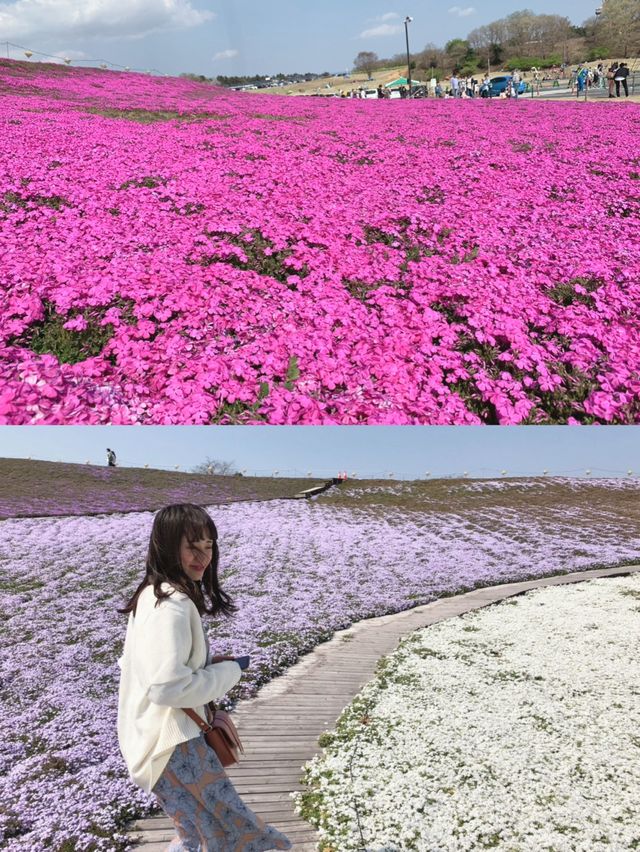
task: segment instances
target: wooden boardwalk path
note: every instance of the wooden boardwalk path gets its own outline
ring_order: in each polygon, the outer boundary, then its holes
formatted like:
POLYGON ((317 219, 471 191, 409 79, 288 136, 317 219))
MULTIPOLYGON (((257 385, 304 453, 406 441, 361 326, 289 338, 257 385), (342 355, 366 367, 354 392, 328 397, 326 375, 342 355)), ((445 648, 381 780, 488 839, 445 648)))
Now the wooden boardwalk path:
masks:
MULTIPOLYGON (((537 588, 579 582, 595 578, 626 575, 640 571, 640 565, 600 569, 484 588, 440 600, 399 613, 365 620, 335 634, 331 641, 320 645, 293 667, 263 687, 256 698, 241 703, 233 713, 245 747, 245 756, 240 765, 227 772, 248 807, 289 836, 295 852, 309 852, 318 848, 318 836, 314 828, 299 818, 294 811, 289 793, 303 789, 300 781, 302 765, 319 750, 317 740, 324 731, 332 729, 337 718, 361 688, 373 677, 378 659, 392 651, 403 636, 415 630, 537 588)), ((130 831, 145 852, 163 852, 175 835, 170 820, 163 816, 137 820, 130 831)))

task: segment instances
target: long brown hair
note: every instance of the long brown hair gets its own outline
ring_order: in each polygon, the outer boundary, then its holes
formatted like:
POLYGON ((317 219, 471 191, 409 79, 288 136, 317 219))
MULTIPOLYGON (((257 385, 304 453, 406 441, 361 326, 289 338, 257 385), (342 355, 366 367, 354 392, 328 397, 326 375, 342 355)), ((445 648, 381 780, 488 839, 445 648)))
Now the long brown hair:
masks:
POLYGON ((191 598, 201 615, 232 614, 237 609, 230 596, 221 589, 218 578, 219 551, 217 541, 217 529, 212 519, 204 509, 194 504, 174 504, 159 510, 155 516, 151 533, 146 561, 146 575, 124 608, 117 611, 124 614, 135 613, 140 594, 148 585, 153 585, 157 606, 161 600, 170 597, 171 593, 161 589, 162 583, 168 583, 191 598), (191 581, 183 571, 180 559, 180 547, 184 535, 190 543, 209 538, 213 541, 212 558, 200 581, 191 581))

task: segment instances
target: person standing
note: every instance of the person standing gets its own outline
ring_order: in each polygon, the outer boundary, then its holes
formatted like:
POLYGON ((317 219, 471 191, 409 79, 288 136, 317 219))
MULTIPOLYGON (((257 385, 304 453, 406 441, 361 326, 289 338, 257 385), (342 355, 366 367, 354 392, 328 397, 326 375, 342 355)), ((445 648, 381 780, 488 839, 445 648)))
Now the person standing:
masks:
POLYGON ((616 92, 616 97, 620 97, 620 88, 622 84, 625 93, 625 97, 628 97, 629 93, 628 88, 628 80, 629 70, 627 65, 623 62, 619 66, 614 75, 614 79, 616 92))
POLYGON ((112 449, 108 448, 106 449, 107 455, 107 463, 109 467, 116 467, 116 453, 112 449))
POLYGON ((618 69, 618 63, 614 62, 609 68, 607 73, 607 77, 609 86, 609 94, 608 92, 609 99, 615 97, 614 92, 615 83, 615 79, 616 73, 618 69))
POLYGON ((456 98, 459 96, 459 80, 455 74, 452 74, 450 78, 450 85, 453 97, 456 98))
POLYGON ((513 98, 516 99, 518 98, 520 83, 520 74, 517 69, 513 72, 512 79, 512 84, 511 93, 513 98))
POLYGON ((291 849, 290 840, 255 814, 244 804, 227 776, 215 751, 209 746, 198 724, 184 711, 188 708, 210 723, 207 704, 225 695, 242 678, 240 665, 232 656, 211 656, 201 616, 231 616, 237 608, 219 583, 217 532, 214 522, 205 510, 192 504, 176 504, 163 508, 154 516, 143 579, 120 613, 129 615, 122 655, 118 661, 120 673, 117 728, 120 749, 132 781, 155 798, 173 822, 178 836, 169 847, 172 852, 233 852, 239 850, 291 849))
POLYGON ((603 64, 599 63, 597 67, 598 73, 598 81, 600 90, 606 88, 606 75, 603 64))

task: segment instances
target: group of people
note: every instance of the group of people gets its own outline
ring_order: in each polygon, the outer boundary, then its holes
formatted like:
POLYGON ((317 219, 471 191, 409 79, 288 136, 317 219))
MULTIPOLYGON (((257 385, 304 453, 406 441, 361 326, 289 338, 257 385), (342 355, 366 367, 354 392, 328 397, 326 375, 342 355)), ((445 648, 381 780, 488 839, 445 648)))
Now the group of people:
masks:
POLYGON ((602 62, 595 68, 588 68, 585 64, 580 64, 577 69, 572 71, 570 79, 570 90, 576 92, 579 97, 587 88, 598 87, 603 90, 608 87, 608 98, 621 97, 621 89, 627 98, 629 94, 628 79, 630 70, 626 62, 615 62, 605 71, 602 62))
MULTIPOLYGON (((608 89, 609 98, 621 97, 622 91, 627 98, 629 94, 628 78, 631 71, 626 62, 614 62, 606 71, 602 62, 595 69, 583 63, 569 73, 569 88, 579 96, 588 88, 597 87, 603 90, 608 89)), ((421 85, 411 91, 413 97, 462 98, 491 97, 491 83, 489 74, 485 74, 481 81, 473 77, 460 78, 454 72, 444 84, 433 77, 428 85, 421 85)), ((530 84, 536 92, 544 81, 552 80, 554 88, 560 86, 560 76, 564 73, 566 66, 562 65, 561 69, 551 69, 552 74, 543 74, 538 68, 532 68, 530 84)), ((517 98, 524 88, 521 71, 515 70, 507 81, 505 89, 495 96, 502 98, 517 98)), ((377 89, 377 95, 379 99, 391 98, 391 92, 380 84, 377 89)), ((398 93, 402 99, 410 96, 406 86, 401 86, 398 93)), ((352 97, 365 96, 356 90, 351 93, 352 97)))
POLYGON ((613 89, 615 85, 615 97, 620 97, 621 91, 621 86, 624 91, 625 97, 629 97, 628 78, 630 71, 627 63, 623 62, 619 64, 616 62, 611 65, 607 73, 609 85, 609 97, 614 98, 613 89))
MULTIPOLYGON (((487 72, 480 81, 474 77, 459 78, 453 73, 449 79, 449 85, 445 92, 437 96, 443 97, 466 98, 488 98, 492 96, 491 87, 491 78, 487 72)), ((520 93, 522 78, 519 71, 515 70, 508 81, 504 90, 496 96, 504 98, 517 98, 520 93)))
MULTIPOLYGON (((608 87, 609 98, 620 97, 623 90, 625 97, 629 96, 628 78, 631 71, 626 62, 613 62, 606 72, 602 63, 593 69, 582 63, 569 73, 569 88, 579 96, 588 88, 597 87, 604 90, 608 87)), ((480 81, 474 77, 461 78, 455 72, 443 83, 433 77, 428 84, 419 84, 411 89, 411 97, 462 98, 487 98, 492 96, 490 76, 487 72, 480 81)), ((552 80, 554 88, 560 86, 560 77, 565 71, 566 65, 558 69, 551 69, 551 73, 542 73, 538 68, 532 68, 530 84, 534 91, 539 91, 542 81, 552 80)), ((517 98, 524 88, 523 77, 519 70, 515 70, 510 76, 503 91, 493 95, 502 98, 517 98)), ((392 91, 379 83, 377 90, 377 99, 388 99, 392 97, 408 98, 410 94, 407 86, 401 85, 392 96, 392 91)), ((342 97, 360 98, 367 97, 364 89, 353 89, 349 94, 343 92, 342 97)))

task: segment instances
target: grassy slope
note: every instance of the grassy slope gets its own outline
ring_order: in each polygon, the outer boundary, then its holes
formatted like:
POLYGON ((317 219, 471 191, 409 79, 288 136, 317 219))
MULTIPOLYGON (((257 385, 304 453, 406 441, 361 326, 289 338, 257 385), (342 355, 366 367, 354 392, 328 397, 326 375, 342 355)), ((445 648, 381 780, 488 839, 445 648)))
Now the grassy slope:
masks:
MULTIPOLYGON (((323 481, 316 479, 257 477, 223 477, 138 468, 109 468, 101 466, 0 458, 0 518, 37 515, 78 514, 153 510, 172 502, 193 502, 210 505, 248 500, 286 499, 323 481)), ((409 482, 391 482, 387 480, 351 480, 319 497, 337 507, 386 511, 449 513, 462 516, 480 513, 489 524, 498 529, 506 512, 530 509, 532 515, 553 523, 556 511, 571 506, 582 527, 592 519, 609 515, 618 523, 640 526, 640 502, 637 489, 613 488, 606 482, 539 478, 503 480, 492 485, 482 480, 445 479, 409 482)))
POLYGON ((0 518, 40 515, 83 515, 116 511, 136 511, 153 510, 172 502, 195 502, 209 505, 247 500, 281 499, 290 498, 302 490, 321 484, 323 480, 303 479, 229 477, 203 475, 137 468, 109 468, 102 466, 0 458, 0 518))

